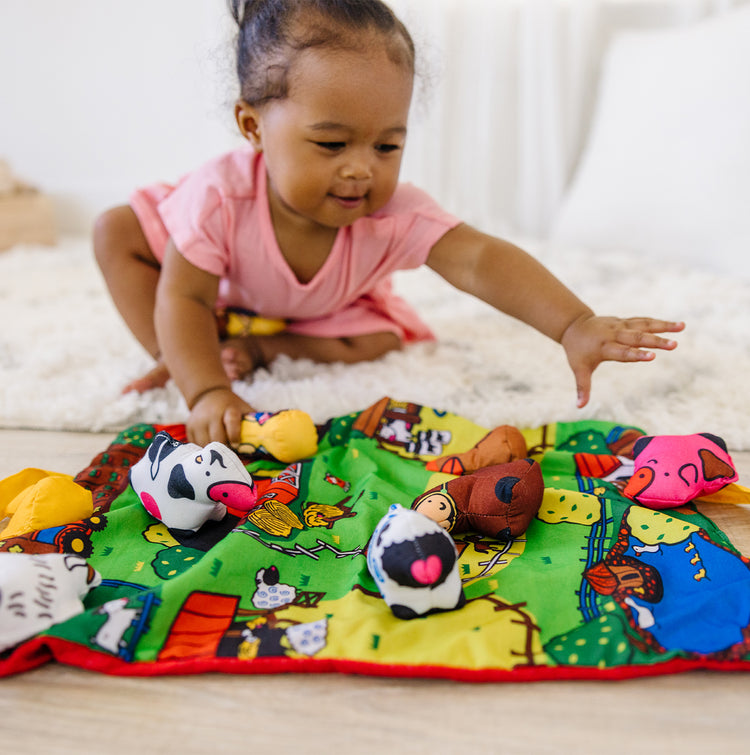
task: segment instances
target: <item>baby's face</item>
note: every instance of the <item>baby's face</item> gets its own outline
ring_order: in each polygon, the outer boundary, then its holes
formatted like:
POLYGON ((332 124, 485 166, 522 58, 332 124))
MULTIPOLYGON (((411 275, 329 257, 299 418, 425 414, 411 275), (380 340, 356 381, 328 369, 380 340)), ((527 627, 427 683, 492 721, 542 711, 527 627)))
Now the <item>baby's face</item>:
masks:
POLYGON ((263 104, 258 112, 259 144, 263 150, 269 177, 269 200, 275 227, 279 223, 291 223, 296 230, 343 227, 382 208, 390 199, 397 185, 406 135, 406 128, 412 92, 413 74, 390 60, 383 45, 378 44, 355 51, 312 48, 300 53, 291 71, 288 97, 263 104))

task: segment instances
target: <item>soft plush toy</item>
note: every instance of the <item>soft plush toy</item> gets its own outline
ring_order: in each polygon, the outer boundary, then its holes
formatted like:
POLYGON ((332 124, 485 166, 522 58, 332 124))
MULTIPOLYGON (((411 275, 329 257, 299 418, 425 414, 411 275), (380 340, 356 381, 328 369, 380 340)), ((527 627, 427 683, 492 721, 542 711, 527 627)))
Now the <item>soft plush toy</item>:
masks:
POLYGON ((525 438, 517 428, 507 425, 503 425, 492 430, 470 449, 463 453, 440 457, 431 461, 426 464, 426 470, 444 472, 451 474, 467 474, 489 466, 506 463, 518 459, 525 458, 528 454, 525 438))
POLYGON ((430 613, 455 609, 464 605, 465 599, 459 574, 455 544, 446 531, 429 518, 415 511, 393 504, 377 525, 368 546, 367 565, 385 601, 395 616, 402 619, 413 619, 430 613))
POLYGON ((261 317, 243 308, 227 307, 216 312, 216 318, 221 338, 232 338, 259 335, 273 335, 284 331, 288 323, 282 319, 261 317))
POLYGON ((455 478, 420 495, 412 504, 412 509, 423 513, 449 532, 456 534, 470 529, 497 539, 509 540, 522 534, 537 514, 543 497, 544 485, 541 469, 538 463, 530 459, 519 459, 508 463, 482 468, 470 474, 455 478))
POLYGON ((82 612, 83 608, 82 600, 92 588, 101 583, 101 577, 83 558, 70 554, 49 553, 45 554, 35 554, 2 552, 0 556, 0 652, 82 612))
POLYGON ((130 482, 147 511, 170 528, 196 531, 208 520, 221 521, 224 517, 228 506, 243 511, 251 510, 257 503, 257 491, 252 478, 237 455, 224 444, 213 442, 203 447, 190 443, 182 443, 173 439, 166 431, 160 431, 154 438, 145 455, 131 469, 130 482))
POLYGON ((314 455, 318 448, 318 437, 317 430, 310 416, 301 410, 284 410, 274 413, 263 412, 244 415, 240 429, 240 439, 237 449, 240 453, 251 454, 259 451, 264 452, 284 463, 291 463, 314 455))
POLYGON ((6 527, 0 534, 5 539, 51 527, 63 525, 93 516, 93 502, 91 492, 76 483, 69 475, 32 468, 28 468, 12 476, 0 481, 0 518, 10 517, 6 527))
POLYGON ((635 472, 624 489, 624 494, 638 503, 654 509, 670 508, 682 505, 696 498, 713 493, 739 479, 723 438, 707 433, 681 436, 644 436, 635 443, 634 450, 635 472))

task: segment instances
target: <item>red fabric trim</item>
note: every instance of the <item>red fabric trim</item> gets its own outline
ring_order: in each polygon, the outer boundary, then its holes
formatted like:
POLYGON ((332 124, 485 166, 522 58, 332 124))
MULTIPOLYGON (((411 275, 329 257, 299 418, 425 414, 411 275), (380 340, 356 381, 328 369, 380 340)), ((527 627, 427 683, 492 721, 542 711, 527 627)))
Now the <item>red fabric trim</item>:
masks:
POLYGON ((7 658, 0 661, 0 677, 26 671, 52 661, 92 671, 118 676, 137 676, 141 677, 209 673, 254 674, 293 673, 341 673, 379 677, 440 679, 464 682, 523 682, 567 680, 590 680, 613 681, 705 670, 728 672, 750 672, 750 661, 732 661, 676 659, 648 665, 627 665, 604 669, 582 666, 548 666, 518 667, 514 669, 473 669, 423 665, 418 666, 386 664, 340 659, 319 659, 259 658, 249 661, 230 658, 199 658, 177 661, 160 661, 129 663, 104 653, 94 651, 69 641, 53 637, 37 637, 20 646, 7 658))

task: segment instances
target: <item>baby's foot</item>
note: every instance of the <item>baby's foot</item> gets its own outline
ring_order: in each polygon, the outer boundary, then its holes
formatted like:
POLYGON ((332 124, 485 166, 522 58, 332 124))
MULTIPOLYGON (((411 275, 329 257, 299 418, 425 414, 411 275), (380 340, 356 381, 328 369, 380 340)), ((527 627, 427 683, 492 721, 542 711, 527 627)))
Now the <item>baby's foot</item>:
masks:
POLYGON ((144 375, 134 380, 125 386, 121 392, 124 394, 131 392, 143 393, 151 389, 163 387, 168 382, 170 375, 165 365, 161 362, 157 362, 156 366, 144 375))
POLYGON ((258 365, 255 364, 254 356, 257 351, 257 346, 253 343, 251 338, 233 338, 226 341, 222 344, 221 353, 221 361, 227 376, 231 381, 240 380, 251 374, 258 365))

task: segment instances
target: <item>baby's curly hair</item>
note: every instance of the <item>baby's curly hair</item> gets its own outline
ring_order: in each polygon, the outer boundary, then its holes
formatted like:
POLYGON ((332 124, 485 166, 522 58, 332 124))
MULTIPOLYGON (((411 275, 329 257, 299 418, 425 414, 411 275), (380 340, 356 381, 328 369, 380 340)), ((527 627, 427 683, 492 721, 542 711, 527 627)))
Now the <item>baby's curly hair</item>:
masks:
POLYGON ((415 45, 407 29, 388 6, 379 0, 228 0, 231 12, 239 28, 236 45, 236 68, 239 81, 241 98, 250 105, 257 106, 274 99, 283 99, 288 95, 289 73, 296 56, 304 50, 317 47, 344 50, 361 49, 362 32, 380 33, 386 42, 386 50, 390 59, 413 74, 415 67, 415 45))

